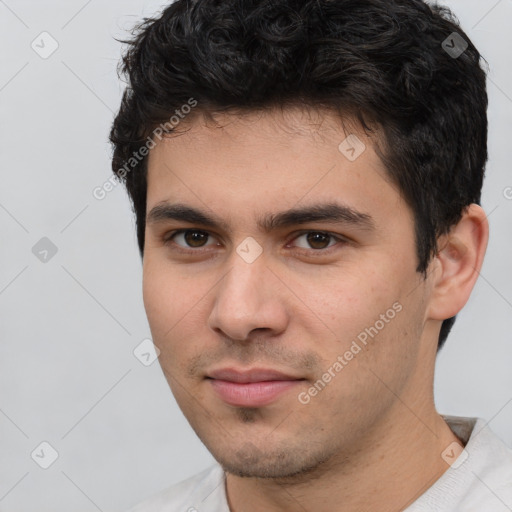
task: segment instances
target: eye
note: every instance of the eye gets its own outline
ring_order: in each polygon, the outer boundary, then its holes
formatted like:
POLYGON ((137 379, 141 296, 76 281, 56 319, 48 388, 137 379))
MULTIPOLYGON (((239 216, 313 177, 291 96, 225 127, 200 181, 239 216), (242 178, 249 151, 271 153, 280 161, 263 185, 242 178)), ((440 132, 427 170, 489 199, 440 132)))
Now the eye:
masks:
POLYGON ((335 242, 346 242, 343 239, 327 232, 313 231, 309 231, 298 235, 292 240, 296 242, 298 240, 303 239, 302 245, 298 245, 299 248, 308 250, 321 251, 331 247, 337 243, 335 242))
MULTIPOLYGON (((347 243, 346 239, 327 232, 317 231, 306 231, 295 235, 293 239, 285 247, 294 247, 309 254, 316 253, 320 255, 329 252, 328 249, 334 246, 347 243), (291 242, 297 242, 301 243, 291 245, 291 242)), ((220 246, 221 244, 217 242, 207 243, 212 236, 208 231, 197 229, 180 229, 167 234, 164 238, 164 243, 167 245, 171 243, 176 246, 175 249, 186 253, 200 253, 201 249, 209 246, 220 246)))
MULTIPOLYGON (((171 242, 171 241, 180 247, 189 248, 195 249, 205 247, 208 239, 211 235, 206 231, 195 229, 183 229, 175 231, 165 238, 165 243, 171 242), (183 244, 175 242, 180 239, 183 243, 183 244)), ((213 245, 219 245, 218 243, 213 245)))

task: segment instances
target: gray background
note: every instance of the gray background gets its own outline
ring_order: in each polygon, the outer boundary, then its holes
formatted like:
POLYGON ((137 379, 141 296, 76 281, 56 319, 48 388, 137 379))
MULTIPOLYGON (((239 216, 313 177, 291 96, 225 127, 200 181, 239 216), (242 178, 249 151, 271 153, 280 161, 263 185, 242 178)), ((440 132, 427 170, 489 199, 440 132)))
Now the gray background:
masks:
MULTIPOLYGON (((141 268, 130 205, 120 185, 99 202, 91 191, 110 177, 108 133, 123 87, 115 73, 121 45, 113 38, 126 36, 126 30, 143 17, 152 15, 165 3, 140 0, 40 1, 0 0, 0 145, 2 185, 0 191, 0 510, 12 512, 122 511, 147 496, 206 467, 213 460, 182 417, 157 364, 145 367, 132 352, 150 334, 142 303, 141 268), (45 471, 30 456, 43 440, 58 450, 59 458, 45 471), (34 39, 41 49, 44 30, 60 45, 53 55, 44 60, 30 46, 34 39), (31 250, 45 236, 57 247, 57 253, 42 263, 31 250)), ((511 175, 512 77, 510 58, 512 47, 512 1, 451 0, 445 3, 453 8, 464 28, 489 63, 490 125, 489 144, 490 156, 482 203, 490 218, 491 238, 484 267, 473 295, 458 320, 447 345, 439 357, 435 387, 439 412, 485 418, 504 441, 512 446, 512 385, 510 332, 512 327, 512 248, 511 237, 512 203, 511 175)), ((38 461, 48 461, 49 451, 42 451, 38 461)), ((51 49, 51 40, 44 39, 44 51, 51 49)))

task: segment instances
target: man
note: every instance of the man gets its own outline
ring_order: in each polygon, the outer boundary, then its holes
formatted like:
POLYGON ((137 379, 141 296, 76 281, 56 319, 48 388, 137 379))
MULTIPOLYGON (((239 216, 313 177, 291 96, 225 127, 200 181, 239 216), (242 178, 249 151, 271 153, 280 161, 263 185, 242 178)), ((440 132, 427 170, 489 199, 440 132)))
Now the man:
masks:
POLYGON ((129 83, 111 133, 114 172, 125 182, 134 207, 143 266, 144 303, 163 372, 185 417, 219 464, 141 504, 135 511, 260 512, 335 511, 512 511, 512 453, 479 419, 442 417, 434 406, 433 381, 436 355, 477 280, 488 241, 488 222, 479 202, 487 153, 487 93, 479 53, 447 9, 414 0, 225 0, 221 2, 177 0, 157 18, 142 22, 123 59, 129 83))

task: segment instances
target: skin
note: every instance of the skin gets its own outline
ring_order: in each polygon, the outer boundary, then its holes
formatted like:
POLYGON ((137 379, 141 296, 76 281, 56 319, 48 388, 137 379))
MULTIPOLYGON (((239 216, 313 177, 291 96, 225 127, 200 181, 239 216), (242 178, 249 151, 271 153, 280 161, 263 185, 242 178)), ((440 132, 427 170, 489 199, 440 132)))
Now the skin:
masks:
POLYGON ((453 316, 465 305, 478 275, 487 243, 488 227, 484 211, 472 204, 456 227, 439 240, 439 251, 428 267, 427 278, 416 272, 417 263, 413 213, 388 177, 370 139, 346 119, 346 133, 334 112, 291 108, 258 113, 216 115, 217 124, 198 116, 181 124, 181 133, 157 143, 148 158, 147 212, 164 202, 185 204, 219 217, 226 225, 215 229, 174 219, 147 222, 143 272, 144 302, 154 341, 161 352, 159 361, 180 408, 203 443, 227 471, 227 494, 231 512, 282 511, 400 511, 416 499, 449 468, 440 455, 456 438, 434 407, 433 380, 438 335, 442 320, 453 316), (215 392, 207 376, 214 368, 272 368, 303 379, 268 405, 252 408, 229 406, 215 392), (266 232, 256 222, 263 215, 317 203, 341 203, 372 217, 373 229, 347 223, 311 222, 266 232), (307 392, 350 347, 353 341, 398 302, 402 309, 306 404, 300 402, 297 394, 307 392), (337 147, 349 133, 355 133, 367 148, 352 162, 337 147), (256 240, 263 252, 250 264, 235 251, 249 236, 256 240), (341 239, 322 237, 309 243, 308 234, 328 233, 341 239), (178 229, 200 230, 194 234, 170 236, 178 229))

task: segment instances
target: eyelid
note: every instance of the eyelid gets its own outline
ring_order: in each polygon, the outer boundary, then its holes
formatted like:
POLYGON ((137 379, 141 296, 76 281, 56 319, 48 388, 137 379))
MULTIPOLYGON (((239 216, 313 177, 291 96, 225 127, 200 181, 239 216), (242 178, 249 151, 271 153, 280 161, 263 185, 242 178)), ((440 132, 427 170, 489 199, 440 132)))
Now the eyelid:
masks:
MULTIPOLYGON (((312 233, 319 233, 327 235, 339 242, 349 243, 349 239, 342 235, 328 231, 320 229, 307 229, 299 231, 293 233, 289 240, 286 244, 287 245, 292 241, 301 236, 305 234, 312 233)), ((310 251, 314 251, 319 253, 321 252, 325 252, 329 249, 335 246, 331 246, 325 249, 316 250, 311 248, 310 251)), ((298 248, 304 250, 308 249, 298 248)))
MULTIPOLYGON (((178 235, 189 231, 193 231, 205 233, 210 237, 217 237, 207 230, 200 228, 181 228, 167 233, 163 236, 163 240, 165 244, 172 242, 174 237, 178 235)), ((187 248, 194 252, 200 252, 202 248, 200 247, 195 249, 193 248, 187 248)), ((180 247, 184 247, 177 244, 179 248, 180 247)))
MULTIPOLYGON (((327 235, 336 241, 337 243, 322 249, 310 249, 299 247, 294 248, 303 253, 322 255, 328 254, 340 244, 345 245, 351 243, 350 239, 339 234, 320 229, 304 229, 292 233, 284 246, 288 247, 290 243, 302 235, 310 233, 319 233, 327 235)), ((163 240, 166 245, 170 242, 173 242, 173 238, 177 235, 190 231, 195 231, 205 233, 210 237, 219 238, 211 232, 205 229, 199 228, 181 228, 165 234, 163 240)), ((207 251, 203 247, 209 247, 206 246, 195 248, 188 247, 186 248, 175 243, 179 252, 190 254, 196 254, 207 251)))

